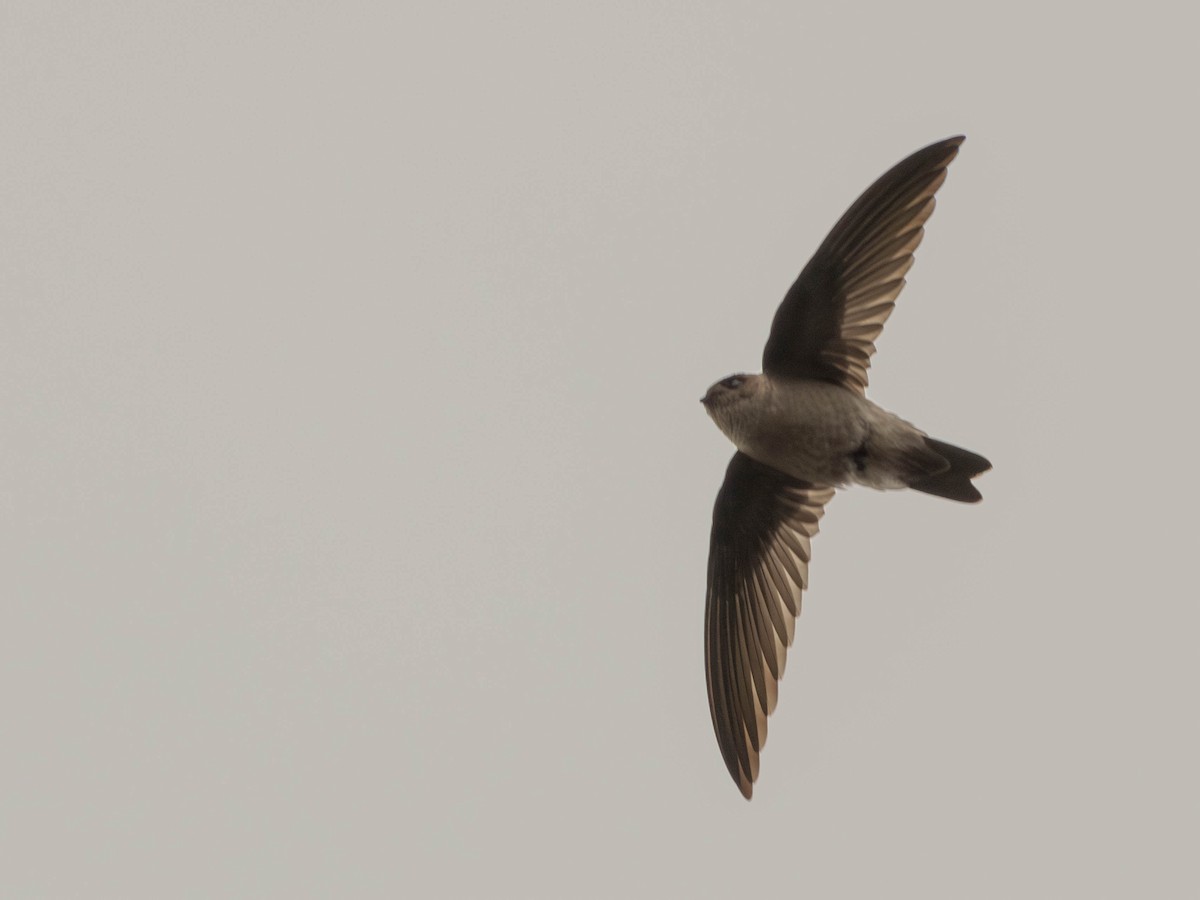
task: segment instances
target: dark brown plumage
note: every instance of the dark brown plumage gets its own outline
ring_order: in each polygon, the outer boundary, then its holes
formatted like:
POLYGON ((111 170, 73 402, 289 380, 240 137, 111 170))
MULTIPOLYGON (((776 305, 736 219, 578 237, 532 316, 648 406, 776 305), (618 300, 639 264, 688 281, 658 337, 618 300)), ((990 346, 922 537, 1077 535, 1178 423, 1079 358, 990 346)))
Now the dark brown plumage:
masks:
POLYGON ((740 449, 731 460, 714 508, 706 596, 705 658, 711 716, 723 760, 743 795, 750 799, 767 733, 767 716, 773 711, 808 576, 811 542, 835 486, 852 481, 883 489, 907 487, 955 500, 974 502, 981 497, 969 480, 991 466, 984 457, 933 439, 866 399, 867 372, 877 339, 903 286, 947 170, 964 138, 956 136, 920 150, 885 173, 844 213, 788 292, 776 313, 763 356, 763 375, 733 376, 714 385, 703 400, 711 416, 740 449))

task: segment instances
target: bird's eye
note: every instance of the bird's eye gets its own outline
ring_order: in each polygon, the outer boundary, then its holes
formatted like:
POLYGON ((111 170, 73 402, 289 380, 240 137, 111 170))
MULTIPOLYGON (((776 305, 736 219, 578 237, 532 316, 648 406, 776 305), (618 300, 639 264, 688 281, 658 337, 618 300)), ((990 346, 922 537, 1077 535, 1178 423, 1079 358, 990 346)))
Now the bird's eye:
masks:
POLYGON ((721 382, 723 386, 729 389, 737 389, 743 383, 743 378, 739 376, 731 376, 721 382))

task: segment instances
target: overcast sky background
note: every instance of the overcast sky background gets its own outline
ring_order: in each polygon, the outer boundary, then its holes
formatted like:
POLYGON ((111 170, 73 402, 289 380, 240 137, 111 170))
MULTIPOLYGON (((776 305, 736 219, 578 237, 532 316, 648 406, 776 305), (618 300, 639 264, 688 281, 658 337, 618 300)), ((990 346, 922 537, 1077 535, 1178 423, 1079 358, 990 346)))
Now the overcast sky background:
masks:
POLYGON ((1197 21, 1181 4, 918 3, 6 3, 0 9, 0 703, 0 894, 15 898, 664 897, 976 898, 1185 896, 1197 889, 1197 412, 1197 21), (828 229, 870 181, 911 151, 954 133, 967 134, 872 368, 871 397, 934 434, 990 457, 980 506, 854 489, 834 499, 815 545, 810 585, 753 803, 744 802, 723 768, 709 722, 701 651, 710 510, 731 449, 696 401, 715 379, 757 368, 775 305, 828 229))

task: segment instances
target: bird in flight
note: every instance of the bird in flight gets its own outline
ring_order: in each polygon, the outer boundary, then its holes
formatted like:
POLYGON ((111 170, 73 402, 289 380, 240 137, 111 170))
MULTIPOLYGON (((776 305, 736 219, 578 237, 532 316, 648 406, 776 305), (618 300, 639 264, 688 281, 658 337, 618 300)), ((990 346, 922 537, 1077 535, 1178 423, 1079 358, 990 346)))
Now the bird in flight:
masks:
POLYGON ((811 542, 835 488, 855 483, 881 490, 908 488, 956 501, 977 502, 982 497, 970 480, 991 467, 985 457, 934 439, 866 398, 867 372, 877 339, 902 288, 935 203, 935 196, 964 138, 960 136, 937 142, 909 156, 879 178, 842 216, 795 281, 777 310, 763 354, 762 374, 735 374, 714 384, 701 401, 714 422, 737 447, 715 502, 709 554, 705 623, 705 658, 710 712, 724 763, 745 798, 751 797, 767 729, 808 578, 811 542))

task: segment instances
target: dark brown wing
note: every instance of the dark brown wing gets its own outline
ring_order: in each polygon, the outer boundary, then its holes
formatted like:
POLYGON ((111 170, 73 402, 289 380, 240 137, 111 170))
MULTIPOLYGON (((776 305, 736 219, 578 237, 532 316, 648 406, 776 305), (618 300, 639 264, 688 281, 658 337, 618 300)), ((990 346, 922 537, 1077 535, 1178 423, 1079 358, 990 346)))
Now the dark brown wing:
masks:
POLYGON ((913 253, 923 238, 923 225, 933 212, 936 194, 964 137, 944 139, 909 156, 877 180, 843 215, 796 280, 777 311, 763 355, 763 371, 768 375, 835 382, 863 394, 867 385, 867 371, 876 341, 905 282, 903 277, 914 261, 913 253))
POLYGON ((813 486, 751 459, 739 451, 733 456, 715 504, 709 556, 705 633, 705 654, 710 710, 715 732, 725 764, 744 796, 749 800, 759 767, 759 754, 766 739, 766 719, 776 705, 778 680, 782 677, 803 590, 807 585, 810 543, 834 489, 813 486))

